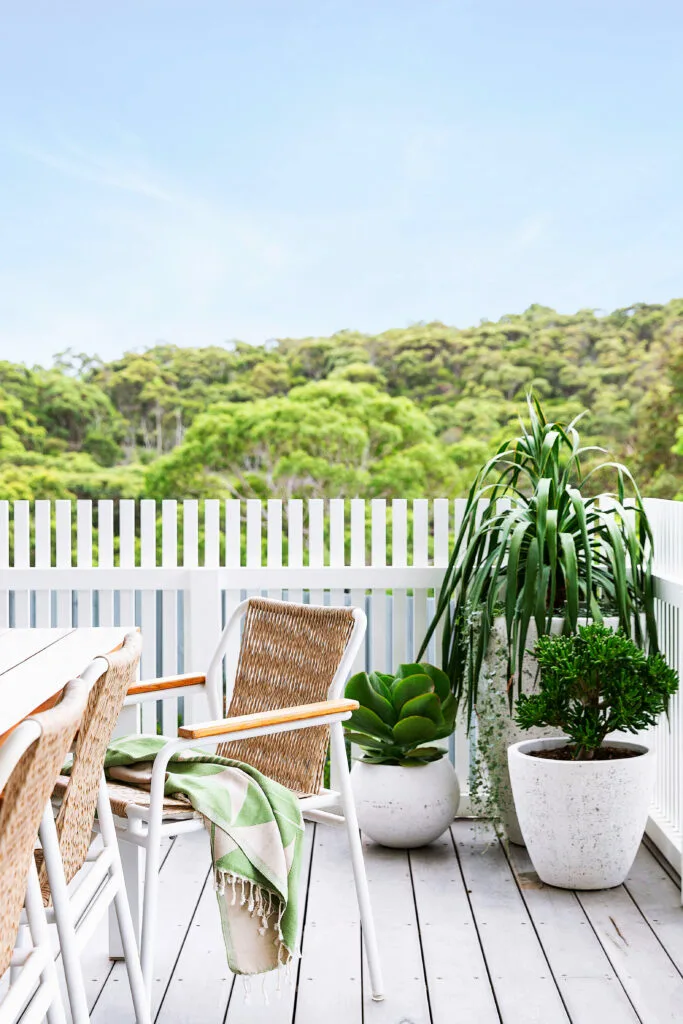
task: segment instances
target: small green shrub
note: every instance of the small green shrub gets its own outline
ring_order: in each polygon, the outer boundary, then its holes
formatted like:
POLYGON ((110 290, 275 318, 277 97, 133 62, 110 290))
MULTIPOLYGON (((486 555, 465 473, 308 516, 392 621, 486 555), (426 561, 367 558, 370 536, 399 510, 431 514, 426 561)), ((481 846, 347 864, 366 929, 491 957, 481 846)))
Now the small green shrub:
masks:
POLYGON ((540 669, 539 692, 532 695, 521 694, 516 703, 516 721, 522 729, 549 726, 561 728, 572 740, 575 760, 591 760, 609 732, 616 731, 635 733, 654 724, 661 713, 667 711, 670 698, 678 689, 678 677, 659 652, 648 656, 626 635, 599 624, 579 627, 578 634, 540 637, 534 651, 540 669))
POLYGON ((348 681, 345 692, 347 697, 358 701, 360 705, 346 724, 348 740, 364 748, 363 761, 374 764, 412 766, 429 763, 442 757, 445 751, 438 747, 420 745, 448 737, 453 732, 457 708, 456 701, 451 693, 448 677, 439 669, 426 663, 401 665, 395 675, 374 672, 370 674, 362 672, 355 675, 348 681))

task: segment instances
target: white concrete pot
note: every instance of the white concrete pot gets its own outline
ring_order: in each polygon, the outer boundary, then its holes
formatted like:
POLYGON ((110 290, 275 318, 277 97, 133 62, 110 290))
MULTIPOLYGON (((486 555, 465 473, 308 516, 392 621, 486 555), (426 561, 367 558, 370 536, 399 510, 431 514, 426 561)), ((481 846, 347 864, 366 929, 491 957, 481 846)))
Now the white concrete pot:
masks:
MULTIPOLYGON (((524 842, 516 811, 508 768, 508 747, 525 739, 551 738, 561 736, 561 730, 548 727, 522 730, 509 715, 508 684, 506 669, 506 651, 507 637, 504 617, 497 617, 494 621, 486 657, 482 666, 477 713, 482 731, 486 729, 486 742, 483 754, 489 774, 495 780, 496 804, 507 838, 514 844, 523 846, 524 842)), ((537 692, 537 660, 527 653, 524 660, 521 691, 529 695, 537 692)), ((529 623, 526 649, 534 649, 538 636, 534 620, 529 623)), ((565 621, 561 616, 552 619, 551 633, 560 634, 565 621)), ((604 623, 615 630, 619 624, 618 617, 606 617, 604 623)), ((518 690, 516 676, 514 682, 514 696, 516 702, 518 690)))
POLYGON ((457 777, 450 761, 445 756, 437 761, 411 767, 368 764, 359 759, 352 768, 351 779, 360 827, 368 837, 385 846, 399 848, 411 848, 426 845, 441 835, 453 821, 458 809, 460 793, 457 777))
POLYGON ((609 745, 638 751, 640 756, 601 761, 556 761, 532 756, 534 750, 565 745, 565 737, 557 739, 527 739, 510 747, 508 754, 510 775, 518 818, 527 848, 537 874, 546 884, 571 889, 602 889, 621 885, 631 868, 644 832, 653 791, 655 765, 654 752, 638 743, 608 740, 609 745))

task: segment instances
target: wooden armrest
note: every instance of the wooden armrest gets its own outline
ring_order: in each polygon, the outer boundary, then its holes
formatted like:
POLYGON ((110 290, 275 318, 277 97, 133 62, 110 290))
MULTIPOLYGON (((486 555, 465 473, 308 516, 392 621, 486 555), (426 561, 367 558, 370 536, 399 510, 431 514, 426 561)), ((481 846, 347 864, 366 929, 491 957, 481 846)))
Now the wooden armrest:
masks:
POLYGON ((178 728, 179 737, 187 739, 199 739, 214 736, 240 732, 314 718, 350 713, 359 707, 358 701, 342 698, 338 699, 234 717, 178 728))
POLYGON ((206 684, 206 678, 204 674, 190 673, 173 676, 163 677, 151 680, 137 682, 133 684, 128 688, 127 695, 132 696, 158 691, 171 690, 194 685, 202 684, 206 684))

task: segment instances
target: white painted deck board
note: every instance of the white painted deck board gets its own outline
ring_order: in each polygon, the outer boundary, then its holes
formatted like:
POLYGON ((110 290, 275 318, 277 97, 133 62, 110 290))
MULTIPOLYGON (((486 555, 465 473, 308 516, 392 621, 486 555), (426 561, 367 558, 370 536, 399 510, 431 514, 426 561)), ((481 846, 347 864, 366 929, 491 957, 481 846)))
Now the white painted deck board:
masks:
MULTIPOLYGON (((362 1024, 456 1024, 460 1021, 514 1024, 613 1024, 662 1024, 683 1019, 683 981, 678 969, 683 958, 683 916, 676 885, 643 846, 625 888, 577 895, 537 884, 525 851, 510 850, 511 867, 497 842, 487 850, 481 824, 474 833, 470 822, 458 821, 453 829, 458 855, 447 835, 429 848, 407 853, 365 845, 388 997, 381 1005, 370 1002, 366 962, 361 976, 359 920, 344 831, 320 825, 308 828, 302 886, 310 884, 301 911, 306 914, 297 988, 283 987, 281 996, 263 1001, 260 982, 254 983, 250 1002, 245 1004, 241 979, 232 979, 225 960, 218 912, 210 882, 208 842, 203 832, 178 838, 162 867, 163 895, 154 999, 157 1024, 362 1024), (628 942, 621 941, 613 922, 628 942)), ((133 1024, 134 1017, 123 964, 110 965, 106 955, 106 926, 84 954, 89 999, 95 1001, 93 1024, 133 1024)))
MULTIPOLYGON (((199 900, 210 867, 208 838, 203 831, 177 837, 160 873, 159 912, 152 1003, 154 1015, 158 1012, 163 997, 171 978, 186 937, 189 923, 199 900)), ((131 998, 124 963, 118 962, 114 967, 91 1014, 92 1024, 123 1024, 134 1019, 131 998)))
POLYGON ((643 1022, 662 1024, 681 1021, 683 1012, 683 979, 644 917, 623 886, 616 889, 581 893, 578 897, 606 953, 643 1022))
POLYGON ((484 822, 474 826, 466 821, 457 821, 453 827, 457 849, 489 970, 504 1024, 566 1024, 569 1020, 554 979, 511 871, 499 843, 492 839, 484 822))
POLYGON ((200 1020, 208 1024, 223 1024, 234 978, 227 965, 212 875, 209 871, 209 859, 207 847, 206 863, 207 877, 197 906, 157 1017, 158 1024, 176 1024, 180 1021, 200 1020))
MULTIPOLYGON (((369 885, 374 907, 375 921, 384 977, 385 1000, 377 1003, 372 1001, 368 982, 368 965, 364 954, 364 1024, 431 1024, 419 932, 407 853, 364 842, 364 848, 369 885)), ((339 1017, 333 1024, 343 1024, 339 1017)))
POLYGON ((638 1024, 638 1018, 589 921, 574 892, 544 885, 538 878, 526 850, 510 843, 509 856, 524 901, 553 972, 558 987, 571 1019, 586 1024, 603 1024, 607 1021, 617 1021, 621 1024, 638 1024))
POLYGON ((317 825, 313 853, 313 863, 306 915, 305 939, 300 967, 295 1024, 318 1024, 322 1019, 343 1021, 347 1024, 362 1024, 361 965, 361 936, 359 915, 345 829, 333 826, 317 825))
POLYGON ((447 834, 427 847, 411 851, 410 858, 433 1024, 453 1024, 455 1006, 460 1021, 475 1021, 479 1024, 497 1024, 500 1020, 476 926, 454 849, 451 834, 447 834))
POLYGON ((683 972, 683 905, 681 907, 680 888, 646 848, 641 846, 625 886, 631 897, 637 904, 641 912, 679 970, 683 972))

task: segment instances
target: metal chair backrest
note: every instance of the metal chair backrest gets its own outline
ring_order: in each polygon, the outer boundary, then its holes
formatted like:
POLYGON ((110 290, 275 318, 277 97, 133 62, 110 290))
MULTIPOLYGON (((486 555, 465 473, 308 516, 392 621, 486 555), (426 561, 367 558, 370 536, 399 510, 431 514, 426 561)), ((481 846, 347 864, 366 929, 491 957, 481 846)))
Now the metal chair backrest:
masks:
MULTIPOLYGON (((56 819, 56 825, 66 882, 70 882, 80 869, 85 861, 91 841, 99 787, 106 751, 129 685, 135 680, 142 647, 141 634, 135 632, 127 635, 121 648, 95 660, 104 669, 91 686, 85 710, 75 743, 72 767, 56 819)), ((45 864, 41 862, 39 874, 41 889, 45 901, 49 900, 50 891, 45 864)))
MULTIPOLYGON (((244 617, 239 658, 228 714, 235 716, 321 701, 339 695, 364 634, 366 616, 359 609, 312 606, 252 597, 237 612, 244 617)), ((218 754, 247 763, 300 795, 316 794, 321 790, 330 729, 324 726, 284 732, 220 744, 218 754)))
POLYGON ((7 780, 2 789, 0 813, 0 977, 10 964, 19 925, 28 875, 41 818, 82 717, 88 696, 87 684, 81 680, 74 680, 67 685, 61 702, 50 710, 34 715, 19 725, 5 741, 0 749, 0 780, 7 780))

